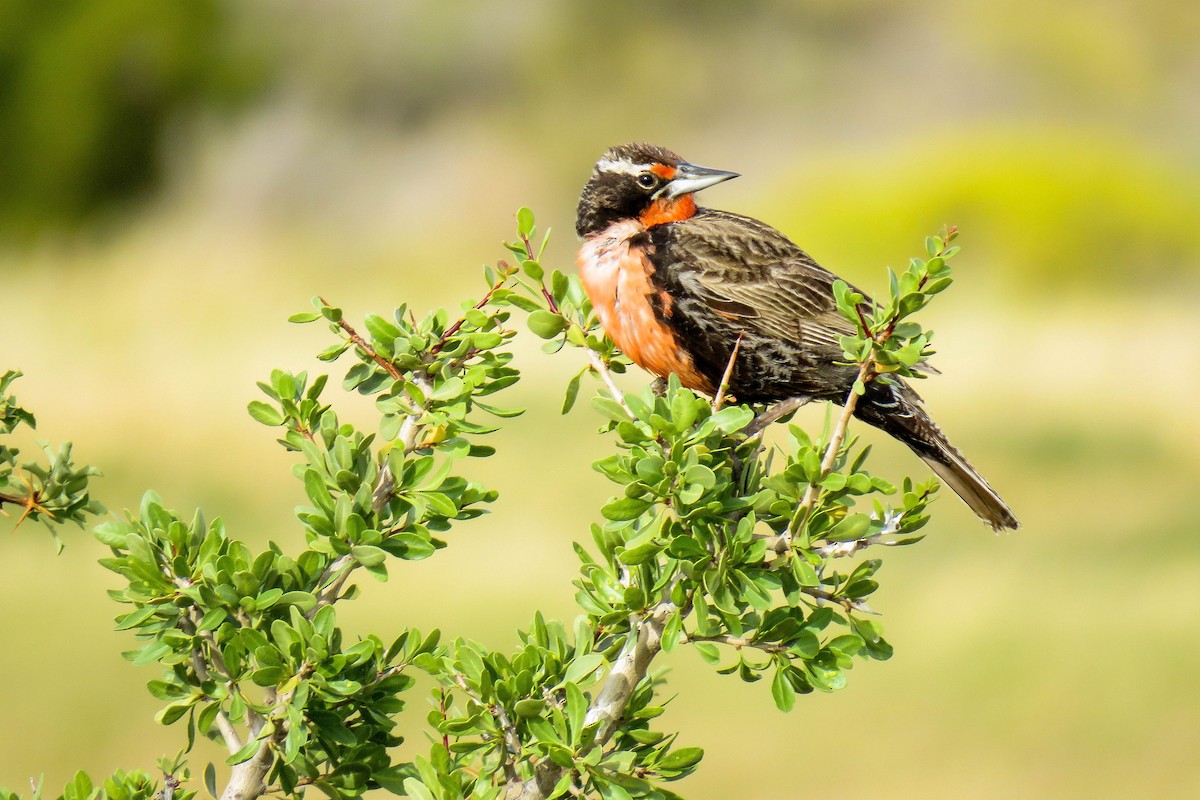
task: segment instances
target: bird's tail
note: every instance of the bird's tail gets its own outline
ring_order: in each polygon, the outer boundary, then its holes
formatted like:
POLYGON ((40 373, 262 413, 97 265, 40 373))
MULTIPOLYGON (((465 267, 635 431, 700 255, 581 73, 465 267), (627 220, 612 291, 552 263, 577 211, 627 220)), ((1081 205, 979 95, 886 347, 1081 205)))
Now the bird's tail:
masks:
POLYGON ((983 520, 996 530, 1019 528, 1019 522, 1009 507, 945 436, 925 411, 916 392, 906 385, 871 383, 856 408, 856 416, 905 443, 983 520))

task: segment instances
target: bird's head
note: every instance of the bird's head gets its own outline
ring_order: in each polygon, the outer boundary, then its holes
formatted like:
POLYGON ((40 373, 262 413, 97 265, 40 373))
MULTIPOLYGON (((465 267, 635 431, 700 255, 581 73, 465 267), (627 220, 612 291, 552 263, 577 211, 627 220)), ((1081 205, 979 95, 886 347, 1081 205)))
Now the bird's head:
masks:
POLYGON ((648 226, 684 219, 693 215, 696 209, 692 193, 735 177, 737 173, 707 168, 688 163, 675 153, 664 148, 642 143, 630 143, 611 148, 600 158, 581 194, 577 214, 577 233, 581 236, 589 236, 601 232, 614 222, 633 218, 648 226))

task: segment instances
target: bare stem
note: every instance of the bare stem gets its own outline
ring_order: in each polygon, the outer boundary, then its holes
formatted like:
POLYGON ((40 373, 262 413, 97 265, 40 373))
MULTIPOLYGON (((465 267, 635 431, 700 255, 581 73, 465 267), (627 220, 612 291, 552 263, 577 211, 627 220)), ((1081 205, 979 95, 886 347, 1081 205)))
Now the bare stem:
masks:
MULTIPOLYGON (((843 445, 859 396, 852 388, 848 394, 841 413, 836 422, 820 466, 820 477, 809 484, 785 534, 785 543, 789 545, 791 540, 807 521, 822 490, 820 483, 832 470, 843 445)), ((873 376, 874 362, 872 358, 860 364, 856 382, 866 384, 873 376)))
POLYGON ((757 642, 741 637, 736 637, 729 634, 722 634, 710 636, 705 636, 689 633, 680 641, 691 642, 710 642, 724 644, 740 649, 748 647, 774 654, 787 652, 788 648, 777 643, 765 642, 757 642))
POLYGON ((791 413, 812 400, 806 396, 798 396, 778 402, 755 417, 744 430, 747 437, 752 437, 783 417, 791 413))
POLYGON ((617 386, 607 365, 599 354, 590 348, 584 348, 592 368, 599 376, 613 399, 631 420, 637 421, 637 417, 627 403, 621 389, 617 386))
MULTIPOLYGON (((403 376, 399 368, 389 360, 382 356, 351 326, 343 319, 338 320, 336 324, 345 333, 347 337, 358 349, 386 371, 394 380, 402 380, 403 376)), ((323 297, 319 300, 326 308, 331 306, 323 297)))
POLYGON ((878 613, 861 601, 854 600, 850 598, 838 596, 820 587, 807 586, 799 588, 803 593, 823 601, 837 604, 847 611, 857 611, 861 613, 874 614, 878 613))
POLYGON ((723 406, 733 371, 743 338, 743 333, 739 333, 738 337, 734 345, 717 392, 712 402, 712 408, 713 412, 719 411, 723 406))

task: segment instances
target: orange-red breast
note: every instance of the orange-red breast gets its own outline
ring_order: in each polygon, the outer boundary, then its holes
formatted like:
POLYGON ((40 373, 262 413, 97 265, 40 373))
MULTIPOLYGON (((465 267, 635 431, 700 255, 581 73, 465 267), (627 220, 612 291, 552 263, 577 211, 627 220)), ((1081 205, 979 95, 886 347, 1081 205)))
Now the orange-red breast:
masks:
MULTIPOLYGON (((831 286, 836 278, 780 232, 756 219, 696 206, 693 193, 734 177, 736 173, 695 166, 665 148, 634 142, 609 149, 598 161, 579 199, 576 231, 584 239, 578 257, 581 280, 606 332, 630 359, 656 376, 677 375, 685 387, 712 394, 719 385, 739 337, 741 342, 730 380, 730 391, 740 402, 763 403, 804 396, 843 404, 858 371, 845 364, 838 337, 854 333, 854 326, 837 311, 831 286)), ((993 529, 1019 527, 1011 510, 930 419, 914 389, 902 381, 891 383, 871 382, 857 404, 854 415, 908 445, 993 529)))

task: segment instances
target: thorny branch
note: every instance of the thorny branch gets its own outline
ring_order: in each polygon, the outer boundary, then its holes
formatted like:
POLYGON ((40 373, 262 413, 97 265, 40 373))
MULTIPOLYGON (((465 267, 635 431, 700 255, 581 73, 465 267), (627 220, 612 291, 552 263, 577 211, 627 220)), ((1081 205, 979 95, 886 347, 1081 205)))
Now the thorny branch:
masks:
POLYGON ((34 489, 32 478, 26 473, 25 477, 28 493, 26 497, 13 496, 0 494, 0 508, 5 503, 21 506, 24 510, 14 525, 14 529, 25 521, 32 513, 37 512, 44 514, 51 519, 56 519, 54 514, 40 504, 39 492, 34 489))

